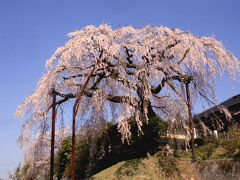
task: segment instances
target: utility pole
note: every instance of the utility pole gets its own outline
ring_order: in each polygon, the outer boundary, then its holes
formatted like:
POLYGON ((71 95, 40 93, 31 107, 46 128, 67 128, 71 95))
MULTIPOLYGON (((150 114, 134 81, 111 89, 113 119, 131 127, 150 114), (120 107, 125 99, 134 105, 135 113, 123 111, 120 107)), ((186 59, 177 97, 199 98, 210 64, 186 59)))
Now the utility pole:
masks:
POLYGON ((195 161, 196 159, 195 150, 194 135, 194 126, 192 118, 191 107, 190 95, 189 90, 189 86, 191 79, 188 79, 186 83, 185 82, 186 88, 187 102, 188 110, 189 120, 191 132, 190 131, 191 136, 192 148, 192 160, 195 161))
POLYGON ((54 172, 54 152, 55 136, 55 126, 56 110, 56 94, 54 88, 52 91, 53 100, 52 105, 52 128, 51 143, 51 153, 50 168, 50 180, 53 180, 54 172))
POLYGON ((73 114, 72 131, 72 159, 71 176, 72 176, 71 179, 74 180, 75 168, 75 120, 78 110, 81 99, 81 98, 88 83, 95 69, 96 64, 91 71, 84 85, 83 86, 81 91, 77 97, 77 98, 74 104, 73 109, 73 114))

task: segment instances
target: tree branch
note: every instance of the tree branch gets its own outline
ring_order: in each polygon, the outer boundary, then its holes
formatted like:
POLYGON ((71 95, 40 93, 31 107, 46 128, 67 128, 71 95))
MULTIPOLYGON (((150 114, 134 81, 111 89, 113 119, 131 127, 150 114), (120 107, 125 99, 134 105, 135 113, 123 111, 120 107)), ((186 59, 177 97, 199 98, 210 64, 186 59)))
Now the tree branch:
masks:
POLYGON ((134 62, 130 59, 134 56, 128 52, 130 51, 125 45, 125 51, 127 55, 127 58, 126 58, 129 63, 132 64, 134 62))
MULTIPOLYGON (((137 108, 136 105, 137 104, 138 106, 139 102, 136 98, 131 98, 128 96, 117 96, 110 94, 105 94, 105 100, 107 100, 111 102, 118 103, 126 103, 132 106, 133 107, 137 108), (133 101, 135 102, 132 102, 133 101)), ((73 93, 66 94, 59 92, 55 91, 56 95, 61 96, 59 97, 63 97, 64 98, 56 102, 56 105, 59 105, 65 102, 69 99, 77 97, 77 94, 71 94, 73 93)), ((93 97, 94 95, 94 93, 88 91, 84 91, 83 95, 87 96, 88 97, 93 97)), ((48 109, 47 111, 53 106, 51 105, 48 109)))
POLYGON ((167 77, 168 76, 164 77, 159 85, 155 87, 156 86, 152 86, 151 88, 151 92, 154 94, 158 94, 162 89, 165 85, 166 82, 169 81, 174 80, 178 80, 180 82, 184 82, 182 81, 186 79, 184 79, 179 76, 175 76, 167 77))
POLYGON ((183 97, 181 93, 177 91, 177 90, 172 84, 168 82, 168 84, 177 95, 187 104, 187 102, 185 98, 183 97))

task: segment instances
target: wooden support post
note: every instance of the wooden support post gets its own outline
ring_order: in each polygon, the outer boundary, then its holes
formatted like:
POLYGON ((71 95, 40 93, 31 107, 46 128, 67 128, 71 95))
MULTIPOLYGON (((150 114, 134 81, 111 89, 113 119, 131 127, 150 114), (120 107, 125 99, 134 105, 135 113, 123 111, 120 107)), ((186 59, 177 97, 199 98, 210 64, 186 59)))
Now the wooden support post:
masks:
POLYGON ((191 107, 190 95, 189 90, 189 83, 191 82, 187 82, 186 84, 186 88, 187 102, 188 110, 189 120, 191 132, 190 131, 191 136, 192 148, 192 160, 194 161, 196 160, 195 151, 194 135, 194 126, 192 118, 191 107))
POLYGON ((54 89, 52 92, 53 97, 52 108, 52 128, 51 143, 51 152, 50 167, 50 180, 53 180, 54 172, 54 152, 55 136, 55 125, 56 109, 56 95, 54 89))
POLYGON ((81 98, 88 83, 95 69, 95 66, 94 66, 89 75, 84 85, 83 86, 81 91, 77 97, 77 98, 74 104, 73 109, 73 114, 72 131, 72 160, 71 175, 71 179, 74 180, 75 176, 74 178, 75 172, 75 120, 79 106, 81 99, 81 98))

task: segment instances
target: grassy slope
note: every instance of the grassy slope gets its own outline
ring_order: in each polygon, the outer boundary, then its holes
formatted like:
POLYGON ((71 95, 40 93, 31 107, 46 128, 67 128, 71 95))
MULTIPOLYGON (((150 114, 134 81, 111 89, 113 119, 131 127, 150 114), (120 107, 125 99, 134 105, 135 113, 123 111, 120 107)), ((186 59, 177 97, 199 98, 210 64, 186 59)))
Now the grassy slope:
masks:
POLYGON ((196 172, 194 172, 191 167, 190 169, 191 164, 191 160, 184 160, 178 161, 178 164, 176 168, 172 169, 164 169, 160 168, 159 163, 159 158, 156 156, 153 156, 149 157, 124 161, 120 162, 106 169, 95 175, 90 178, 92 180, 114 180, 119 179, 124 180, 133 179, 131 180, 151 179, 155 180, 156 179, 175 179, 179 180, 184 179, 197 179, 196 172), (171 176, 168 175, 167 171, 171 171, 171 176))
MULTIPOLYGON (((153 156, 142 158, 125 161, 120 162, 102 171, 95 175, 90 178, 92 180, 114 180, 119 179, 123 180, 134 179, 138 180, 145 179, 160 180, 169 179, 182 180, 180 179, 189 180, 197 180, 198 176, 196 170, 196 166, 204 168, 207 162, 208 166, 214 163, 223 161, 224 167, 222 168, 226 168, 233 167, 228 165, 230 160, 230 165, 232 161, 239 161, 239 159, 231 159, 232 152, 230 153, 222 146, 217 146, 213 143, 209 143, 196 149, 196 154, 198 162, 194 163, 191 162, 191 151, 178 151, 179 158, 175 158, 171 155, 167 157, 159 152, 153 156)), ((235 152, 239 153, 240 147, 235 149, 235 152)), ((234 144, 227 143, 230 147, 234 144)), ((228 170, 231 171, 231 169, 228 170)))

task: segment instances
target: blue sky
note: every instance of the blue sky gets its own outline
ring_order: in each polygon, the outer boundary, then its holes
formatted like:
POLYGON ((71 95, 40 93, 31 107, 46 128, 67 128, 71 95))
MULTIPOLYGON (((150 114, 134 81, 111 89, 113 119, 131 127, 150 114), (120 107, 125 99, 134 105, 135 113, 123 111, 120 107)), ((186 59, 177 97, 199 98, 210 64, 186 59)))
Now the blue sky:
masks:
MULTIPOLYGON (((35 0, 0 0, 0 60, 1 64, 0 79, 1 84, 0 89, 0 110, 1 114, 0 119, 0 178, 7 179, 7 172, 13 170, 23 158, 23 153, 16 141, 21 129, 21 125, 24 120, 17 120, 14 116, 15 111, 25 96, 33 91, 39 79, 45 71, 45 61, 49 58, 56 48, 64 44, 67 39, 67 33, 74 31, 90 24, 97 25, 103 23, 107 23, 114 27, 129 25, 136 27, 140 27, 147 24, 167 26, 171 28, 176 27, 186 31, 190 31, 199 36, 208 36, 214 34, 217 39, 222 41, 227 49, 231 51, 240 60, 239 41, 240 43, 240 13, 239 9, 240 5, 240 1, 236 0, 203 0, 199 1, 189 0, 103 0, 43 0, 39 1, 35 0)), ((235 83, 235 89, 224 79, 221 81, 217 81, 217 97, 220 102, 232 96, 240 93, 240 85, 235 83)))

